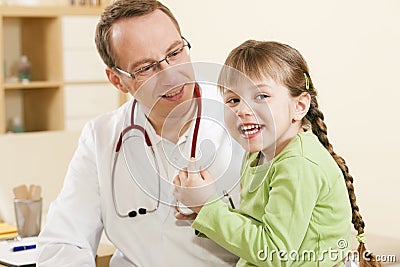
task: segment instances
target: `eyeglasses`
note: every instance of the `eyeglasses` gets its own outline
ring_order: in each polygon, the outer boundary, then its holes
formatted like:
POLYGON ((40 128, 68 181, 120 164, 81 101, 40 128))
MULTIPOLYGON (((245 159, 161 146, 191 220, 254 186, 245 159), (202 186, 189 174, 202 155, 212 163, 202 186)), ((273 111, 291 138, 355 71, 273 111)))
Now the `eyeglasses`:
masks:
POLYGON ((161 69, 160 64, 164 61, 170 65, 174 65, 181 62, 185 57, 185 56, 189 55, 189 50, 191 49, 191 45, 185 38, 181 36, 183 41, 183 45, 169 53, 166 57, 158 61, 155 61, 151 63, 141 67, 132 73, 127 72, 116 66, 112 67, 120 73, 130 78, 135 79, 140 82, 148 79, 155 74, 161 69))

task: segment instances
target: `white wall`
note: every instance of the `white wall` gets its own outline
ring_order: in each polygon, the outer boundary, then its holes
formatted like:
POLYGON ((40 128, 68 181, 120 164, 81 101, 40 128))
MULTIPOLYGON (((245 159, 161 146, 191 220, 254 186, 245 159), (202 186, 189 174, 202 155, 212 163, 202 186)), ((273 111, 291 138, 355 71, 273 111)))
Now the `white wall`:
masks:
POLYGON ((292 1, 250 0, 246 1, 230 0, 164 0, 180 21, 183 35, 192 43, 192 58, 196 60, 222 63, 229 51, 247 39, 276 40, 292 45, 300 51, 309 63, 312 79, 320 94, 319 102, 325 115, 330 139, 337 153, 345 158, 355 181, 355 188, 361 212, 366 222, 366 231, 384 235, 400 237, 400 211, 396 204, 400 202, 400 176, 397 170, 400 147, 398 140, 400 128, 399 110, 400 88, 398 80, 400 68, 400 1, 396 0, 338 0, 324 1, 316 0, 292 1))

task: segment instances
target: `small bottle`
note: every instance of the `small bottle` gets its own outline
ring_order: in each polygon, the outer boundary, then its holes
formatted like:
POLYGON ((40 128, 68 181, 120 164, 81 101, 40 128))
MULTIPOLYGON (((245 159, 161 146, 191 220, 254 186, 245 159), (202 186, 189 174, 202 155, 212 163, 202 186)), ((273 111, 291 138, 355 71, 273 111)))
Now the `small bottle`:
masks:
POLYGON ((4 78, 7 78, 7 63, 5 59, 3 62, 3 72, 4 78))
POLYGON ((29 61, 27 56, 26 55, 22 55, 19 62, 18 67, 18 77, 21 82, 26 83, 30 81, 31 79, 31 64, 29 61))
POLYGON ((100 4, 100 0, 91 0, 90 3, 92 6, 99 6, 100 4))
POLYGON ((23 124, 20 117, 17 116, 12 118, 10 126, 10 131, 14 133, 21 133, 25 131, 23 124))

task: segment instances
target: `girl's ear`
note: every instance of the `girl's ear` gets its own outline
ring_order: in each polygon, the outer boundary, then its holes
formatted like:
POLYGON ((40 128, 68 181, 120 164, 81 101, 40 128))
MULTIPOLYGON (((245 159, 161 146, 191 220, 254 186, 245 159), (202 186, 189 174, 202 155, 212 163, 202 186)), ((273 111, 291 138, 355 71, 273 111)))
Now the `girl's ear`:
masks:
POLYGON ((106 69, 106 74, 109 81, 119 90, 124 93, 128 93, 129 91, 129 89, 125 86, 120 78, 115 72, 114 70, 108 67, 106 69))
POLYGON ((300 121, 305 117, 310 107, 311 99, 311 97, 309 93, 307 92, 303 92, 296 98, 295 107, 293 117, 293 122, 300 121))

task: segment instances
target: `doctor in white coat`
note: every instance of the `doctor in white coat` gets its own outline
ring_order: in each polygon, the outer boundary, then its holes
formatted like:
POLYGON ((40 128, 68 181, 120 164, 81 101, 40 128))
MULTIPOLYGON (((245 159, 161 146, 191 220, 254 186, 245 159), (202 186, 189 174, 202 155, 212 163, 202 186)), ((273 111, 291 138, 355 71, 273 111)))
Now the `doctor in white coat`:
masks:
POLYGON ((234 196, 238 195, 239 172, 243 151, 229 136, 223 125, 223 107, 216 88, 200 81, 196 81, 189 53, 191 45, 181 34, 177 21, 168 9, 159 2, 151 0, 117 0, 102 14, 96 30, 96 44, 100 55, 107 66, 106 73, 110 82, 122 92, 132 94, 133 98, 117 110, 98 117, 87 123, 82 132, 77 149, 69 166, 62 191, 51 205, 45 225, 39 237, 39 255, 37 261, 37 266, 95 266, 95 256, 103 231, 117 249, 111 260, 111 266, 234 266, 238 258, 206 238, 198 237, 190 226, 195 214, 189 215, 173 198, 173 179, 181 168, 185 168, 190 158, 195 156, 197 165, 208 170, 217 180, 218 192, 222 198, 226 190, 234 196), (177 206, 182 208, 177 214, 177 206))

